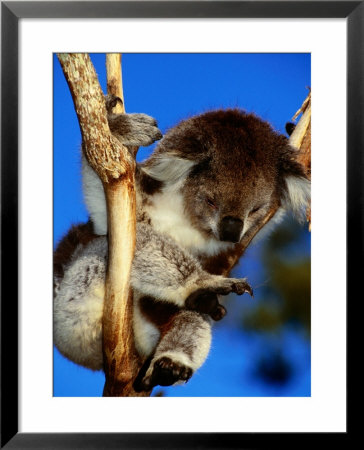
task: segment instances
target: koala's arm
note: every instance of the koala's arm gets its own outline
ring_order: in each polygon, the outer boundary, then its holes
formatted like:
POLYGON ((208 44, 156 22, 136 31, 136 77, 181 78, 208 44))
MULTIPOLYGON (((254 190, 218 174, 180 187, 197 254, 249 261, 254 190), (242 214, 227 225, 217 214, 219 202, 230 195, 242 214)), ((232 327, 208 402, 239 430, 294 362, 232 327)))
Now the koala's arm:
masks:
POLYGON ((109 126, 111 131, 118 139, 122 144, 128 147, 150 146, 154 141, 161 139, 162 135, 157 126, 157 123, 155 119, 145 114, 139 113, 134 114, 108 114, 108 120, 109 126))
MULTIPOLYGON (((157 127, 157 123, 155 119, 145 114, 112 114, 111 110, 118 98, 107 96, 105 100, 108 113, 108 121, 110 129, 122 144, 126 146, 133 155, 135 155, 135 149, 141 146, 148 146, 163 136, 157 127)), ((105 195, 101 180, 96 173, 91 167, 82 153, 82 180, 84 199, 93 224, 93 230, 96 235, 107 235, 107 213, 105 195)))
POLYGON ((131 282, 133 289, 137 289, 140 293, 160 300, 169 302, 181 307, 209 314, 215 320, 221 319, 226 313, 225 308, 219 304, 218 295, 226 295, 232 292, 242 295, 245 291, 252 294, 252 290, 245 279, 226 278, 221 276, 210 274, 202 269, 198 261, 190 254, 182 249, 171 239, 155 231, 150 225, 139 223, 137 227, 137 235, 136 248, 132 267, 131 282))
POLYGON ((132 114, 116 114, 112 113, 113 106, 116 106, 117 102, 121 102, 121 99, 113 95, 107 95, 105 98, 105 103, 108 115, 108 121, 110 129, 114 136, 117 137, 120 142, 127 147, 135 147, 151 145, 154 141, 161 139, 162 135, 157 126, 157 121, 152 117, 142 113, 132 114))

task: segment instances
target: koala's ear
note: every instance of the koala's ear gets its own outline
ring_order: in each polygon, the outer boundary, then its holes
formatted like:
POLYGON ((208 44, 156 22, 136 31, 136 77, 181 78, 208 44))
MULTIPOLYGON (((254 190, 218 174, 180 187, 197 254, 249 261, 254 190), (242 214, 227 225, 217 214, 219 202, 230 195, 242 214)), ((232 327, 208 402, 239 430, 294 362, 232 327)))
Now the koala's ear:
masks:
POLYGON ((168 153, 163 153, 149 159, 149 160, 142 168, 143 171, 156 180, 169 184, 175 184, 185 179, 196 162, 168 153))
POLYGON ((282 203, 285 208, 292 210, 295 215, 300 219, 304 218, 307 208, 310 204, 311 196, 311 189, 310 182, 307 178, 291 176, 287 176, 285 179, 285 183, 286 185, 282 203))
POLYGON ((307 176, 305 169, 297 160, 297 150, 290 147, 288 152, 284 156, 281 161, 281 175, 283 179, 282 206, 286 209, 290 209, 300 219, 304 218, 308 206, 310 206, 311 196, 311 183, 307 176))

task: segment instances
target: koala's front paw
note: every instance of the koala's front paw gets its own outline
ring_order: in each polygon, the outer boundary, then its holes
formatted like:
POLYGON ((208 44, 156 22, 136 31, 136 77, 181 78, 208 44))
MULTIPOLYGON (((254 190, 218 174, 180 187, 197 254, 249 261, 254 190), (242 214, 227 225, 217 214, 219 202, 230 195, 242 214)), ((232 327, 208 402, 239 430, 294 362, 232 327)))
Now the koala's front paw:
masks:
POLYGON ((214 289, 215 292, 221 295, 227 295, 231 293, 235 293, 238 295, 242 295, 246 292, 250 294, 253 298, 253 290, 245 278, 241 279, 231 278, 224 278, 220 281, 219 281, 214 289))
POLYGON ((213 320, 217 321, 222 319, 226 314, 226 310, 223 305, 219 304, 218 295, 227 295, 231 293, 236 293, 237 295, 241 295, 247 292, 253 297, 253 291, 250 285, 246 281, 246 279, 225 278, 221 278, 212 285, 205 288, 198 289, 188 296, 185 303, 186 308, 210 315, 213 320))
POLYGON ((145 114, 139 113, 137 114, 109 114, 108 117, 109 126, 111 131, 119 140, 122 144, 128 147, 132 147, 147 146, 162 138, 162 134, 158 128, 156 120, 145 114))
POLYGON ((198 311, 198 312, 210 315, 211 318, 216 321, 221 320, 226 314, 226 310, 223 305, 220 304, 218 300, 218 295, 214 289, 206 288, 202 288, 193 292, 186 300, 185 305, 187 309, 198 311))
POLYGON ((192 369, 179 362, 175 361, 168 357, 161 357, 155 361, 153 365, 149 368, 144 377, 137 385, 133 385, 136 391, 150 391, 153 387, 158 385, 163 386, 169 386, 174 384, 179 381, 187 382, 192 375, 192 369))

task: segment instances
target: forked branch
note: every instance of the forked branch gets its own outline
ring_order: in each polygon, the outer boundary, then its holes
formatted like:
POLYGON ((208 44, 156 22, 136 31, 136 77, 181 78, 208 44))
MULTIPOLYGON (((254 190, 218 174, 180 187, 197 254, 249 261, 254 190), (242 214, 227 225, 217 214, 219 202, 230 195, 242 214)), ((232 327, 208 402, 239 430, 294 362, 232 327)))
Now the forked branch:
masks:
MULTIPOLYGON (((71 92, 81 130, 85 155, 90 164, 98 174, 103 183, 108 211, 108 243, 109 247, 108 266, 105 288, 105 298, 103 320, 103 337, 104 365, 106 380, 104 390, 104 396, 124 396, 137 395, 132 388, 132 383, 139 368, 139 360, 135 352, 132 330, 132 298, 129 282, 135 243, 135 189, 134 184, 135 162, 130 154, 111 133, 108 124, 104 97, 93 64, 87 54, 58 54, 59 58, 71 92)), ((119 60, 111 71, 108 71, 108 85, 115 87, 119 83, 119 91, 108 91, 122 98, 120 55, 108 55, 108 60, 119 60)))

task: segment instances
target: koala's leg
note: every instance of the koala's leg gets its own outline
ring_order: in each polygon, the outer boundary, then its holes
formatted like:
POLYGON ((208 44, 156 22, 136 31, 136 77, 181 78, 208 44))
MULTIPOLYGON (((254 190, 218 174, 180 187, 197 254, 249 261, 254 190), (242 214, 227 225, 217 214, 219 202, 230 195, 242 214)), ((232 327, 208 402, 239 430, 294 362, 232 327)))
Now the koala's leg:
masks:
POLYGON ((145 366, 143 371, 137 378, 134 384, 134 388, 138 391, 150 391, 155 385, 168 386, 180 382, 187 382, 192 375, 204 362, 209 352, 211 341, 211 319, 206 315, 200 314, 194 311, 180 310, 165 327, 158 345, 152 358, 147 361, 148 368, 145 366))
POLYGON ((56 282, 54 300, 54 343, 62 354, 76 363, 95 370, 103 369, 102 338, 102 318, 103 312, 107 246, 106 238, 100 237, 91 242, 86 248, 76 250, 72 260, 64 269, 64 275, 62 279, 56 282))
POLYGON ((137 238, 131 278, 131 285, 142 294, 164 301, 170 302, 182 308, 186 308, 208 314, 215 320, 219 320, 225 315, 226 310, 218 301, 219 295, 225 295, 234 292, 241 296, 245 291, 252 294, 252 290, 245 279, 226 278, 221 276, 210 274, 203 270, 196 258, 177 245, 175 241, 158 233, 149 225, 141 223, 137 225, 137 238))

